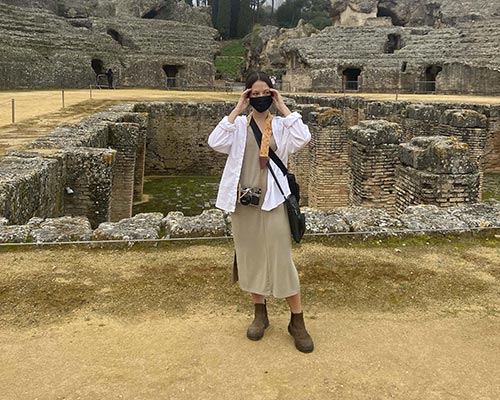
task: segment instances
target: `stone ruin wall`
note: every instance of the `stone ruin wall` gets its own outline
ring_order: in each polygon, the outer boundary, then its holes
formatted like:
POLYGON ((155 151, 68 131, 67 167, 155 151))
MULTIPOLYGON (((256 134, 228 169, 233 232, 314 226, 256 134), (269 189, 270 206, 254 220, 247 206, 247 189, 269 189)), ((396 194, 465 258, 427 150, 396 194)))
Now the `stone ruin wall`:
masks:
POLYGON ((94 228, 102 222, 130 217, 134 200, 140 200, 142 193, 145 153, 146 127, 145 116, 124 107, 116 107, 114 112, 101 113, 83 120, 79 124, 57 128, 49 135, 33 142, 27 150, 10 152, 7 157, 0 158, 0 214, 14 224, 26 223, 31 217, 54 217, 63 215, 86 216, 94 228))
MULTIPOLYGON (((304 199, 311 207, 321 209, 350 205, 374 206, 400 211, 407 205, 423 202, 445 206, 472 202, 480 199, 479 183, 482 170, 500 172, 500 154, 497 116, 500 106, 459 105, 436 104, 434 114, 427 105, 392 102, 372 102, 358 98, 295 97, 299 104, 294 107, 301 112, 312 133, 311 145, 290 157, 290 169, 297 175, 304 199), (447 170, 439 170, 447 159, 458 160, 447 170), (426 152, 445 156, 425 156, 426 163, 421 164, 420 155, 426 152), (403 158, 400 142, 411 147, 403 158), (374 139, 365 133, 373 131, 383 139, 374 139), (478 160, 477 155, 483 149, 490 152, 478 160), (357 135, 349 129, 357 125, 360 130, 357 135), (404 201, 397 201, 396 195, 398 191, 404 201)), ((86 118, 76 125, 60 127, 47 136, 37 140, 26 151, 15 151, 0 159, 0 214, 14 224, 26 223, 31 217, 55 217, 63 215, 86 215, 94 228, 100 223, 130 217, 133 202, 141 200, 144 174, 221 175, 226 156, 213 151, 206 143, 208 135, 219 121, 235 105, 231 103, 190 104, 186 103, 139 103, 114 107, 109 111, 86 118)))
POLYGON ((223 116, 229 114, 235 104, 230 103, 210 103, 206 104, 188 103, 159 103, 141 103, 136 105, 135 110, 148 114, 147 149, 145 169, 147 175, 170 175, 183 174, 206 175, 221 175, 226 156, 215 152, 207 145, 207 137, 223 116))
MULTIPOLYGON (((124 17, 102 18, 95 17, 65 19, 47 11, 4 5, 0 9, 0 40, 2 51, 0 55, 0 89, 36 88, 85 88, 96 84, 96 73, 103 74, 110 67, 114 72, 114 86, 128 87, 167 88, 167 72, 174 78, 176 87, 204 88, 213 86, 215 75, 214 58, 219 46, 215 39, 219 33, 211 27, 170 21, 124 17)), ((99 83, 107 88, 106 76, 101 76, 99 83)))
MULTIPOLYGON (((301 170, 300 165, 308 165, 308 173, 301 171, 297 174, 305 193, 304 197, 310 206, 316 208, 329 208, 352 204, 375 205, 379 207, 392 209, 396 208, 395 190, 390 188, 396 180, 395 166, 401 162, 399 158, 399 143, 407 142, 416 137, 430 137, 439 136, 443 139, 453 138, 467 145, 467 155, 462 156, 479 165, 478 176, 479 186, 475 192, 461 198, 460 194, 450 195, 447 204, 452 205, 461 201, 477 200, 480 195, 483 172, 500 172, 500 131, 498 127, 498 114, 500 106, 491 106, 467 104, 425 104, 405 102, 378 102, 354 97, 338 98, 296 95, 292 96, 298 103, 315 104, 320 107, 303 106, 303 114, 312 132, 312 140, 310 146, 290 158, 290 167, 295 171, 301 170), (349 129, 361 121, 381 119, 397 123, 401 136, 399 142, 382 143, 377 147, 369 146, 363 141, 349 141, 349 129), (322 120, 336 114, 340 116, 325 127, 321 125, 322 120), (369 184, 363 178, 368 171, 378 177, 369 184), (326 188, 325 192, 334 187, 337 192, 321 198, 319 194, 326 188), (366 158, 371 161, 362 163, 363 167, 357 170, 353 167, 366 158), (329 163, 315 162, 314 159, 328 159, 329 163), (372 190, 372 194, 368 195, 364 192, 372 190), (372 200, 363 202, 362 198, 372 200), (321 140, 322 146, 316 146, 321 140), (349 162, 345 157, 349 154, 349 162)), ((428 202, 430 197, 414 196, 414 201, 428 202)), ((445 177, 434 179, 438 188, 445 177)), ((475 185, 475 177, 471 177, 467 182, 475 185)), ((457 182, 458 191, 462 190, 457 182)), ((419 185, 426 183, 422 179, 419 185)))

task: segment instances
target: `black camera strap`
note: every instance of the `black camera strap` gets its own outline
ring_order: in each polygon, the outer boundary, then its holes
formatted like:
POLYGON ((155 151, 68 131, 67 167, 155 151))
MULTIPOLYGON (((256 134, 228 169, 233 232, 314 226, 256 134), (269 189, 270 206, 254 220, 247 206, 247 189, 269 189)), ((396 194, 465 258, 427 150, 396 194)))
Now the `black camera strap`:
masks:
MULTIPOLYGON (((269 156, 273 161, 280 169, 285 177, 288 172, 288 170, 281 160, 271 148, 269 148, 269 156)), ((262 133, 256 122, 252 116, 250 123, 250 125, 253 131, 256 140, 259 147, 260 149, 262 138, 262 133)))
MULTIPOLYGON (((262 134, 256 122, 252 116, 250 123, 255 138, 260 149, 260 147, 262 138, 262 134)), ((269 155, 272 160, 276 163, 286 177, 288 171, 287 169, 279 158, 270 147, 269 150, 269 155)), ((282 195, 286 199, 284 192, 281 187, 273 170, 270 166, 268 160, 267 166, 273 177, 282 195)))

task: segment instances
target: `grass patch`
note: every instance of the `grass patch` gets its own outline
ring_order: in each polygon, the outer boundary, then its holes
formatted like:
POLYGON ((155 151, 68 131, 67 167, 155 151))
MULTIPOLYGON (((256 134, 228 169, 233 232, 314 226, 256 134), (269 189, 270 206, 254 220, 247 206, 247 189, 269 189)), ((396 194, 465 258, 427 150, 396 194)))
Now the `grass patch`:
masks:
POLYGON ((240 40, 232 40, 224 43, 220 55, 216 57, 215 64, 217 71, 221 78, 227 80, 233 80, 237 81, 240 80, 241 74, 241 68, 244 58, 245 50, 240 40))
POLYGON ((144 187, 144 193, 148 199, 147 201, 135 204, 133 208, 133 214, 153 212, 160 212, 166 215, 171 211, 180 211, 189 216, 198 215, 204 210, 214 208, 220 177, 204 176, 158 176, 145 178, 144 187))
MULTIPOLYGON (((0 324, 20 326, 35 326, 63 322, 83 313, 90 312, 122 318, 133 318, 152 312, 168 315, 183 315, 200 307, 219 308, 230 307, 244 313, 249 313, 249 295, 230 283, 234 247, 231 241, 220 240, 215 242, 162 243, 155 247, 135 246, 130 249, 76 247, 16 249, 9 251, 3 247, 0 255, 0 324)), ((338 243, 323 241, 307 241, 294 249, 294 258, 300 277, 304 303, 308 309, 325 310, 351 310, 355 312, 403 312, 410 310, 451 313, 474 309, 493 315, 500 314, 500 244, 498 239, 470 238, 421 244, 410 241, 397 252, 390 242, 369 246, 368 242, 338 243)), ((287 312, 286 301, 270 299, 276 311, 287 312)))

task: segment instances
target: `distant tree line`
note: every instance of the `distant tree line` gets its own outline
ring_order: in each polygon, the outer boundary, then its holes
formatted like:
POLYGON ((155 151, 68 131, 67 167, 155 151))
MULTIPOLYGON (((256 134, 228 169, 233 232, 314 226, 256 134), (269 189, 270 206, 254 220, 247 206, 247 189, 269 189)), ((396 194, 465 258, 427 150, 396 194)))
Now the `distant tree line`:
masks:
POLYGON ((322 29, 332 23, 329 13, 330 0, 287 0, 275 9, 275 1, 271 0, 271 5, 263 5, 267 0, 185 0, 190 6, 211 6, 212 12, 212 21, 214 26, 219 32, 223 39, 241 38, 250 32, 255 24, 268 25, 274 25, 287 28, 295 27, 300 19, 312 24, 318 29, 322 29))

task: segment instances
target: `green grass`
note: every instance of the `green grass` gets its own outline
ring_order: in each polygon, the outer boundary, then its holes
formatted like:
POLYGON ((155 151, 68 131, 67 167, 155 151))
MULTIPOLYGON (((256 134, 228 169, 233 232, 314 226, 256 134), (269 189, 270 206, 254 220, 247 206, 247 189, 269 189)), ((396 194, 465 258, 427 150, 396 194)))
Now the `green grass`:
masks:
POLYGON ((221 177, 201 176, 165 176, 161 177, 146 177, 144 184, 144 194, 149 196, 149 200, 141 203, 135 204, 133 208, 133 214, 155 212, 160 212, 166 215, 171 211, 180 211, 189 216, 198 215, 205 209, 214 208, 215 199, 217 194, 218 184, 221 177))
POLYGON ((221 75, 222 79, 233 80, 240 80, 240 69, 244 59, 245 50, 240 40, 232 40, 224 43, 220 54, 215 60, 215 65, 218 73, 221 75))

